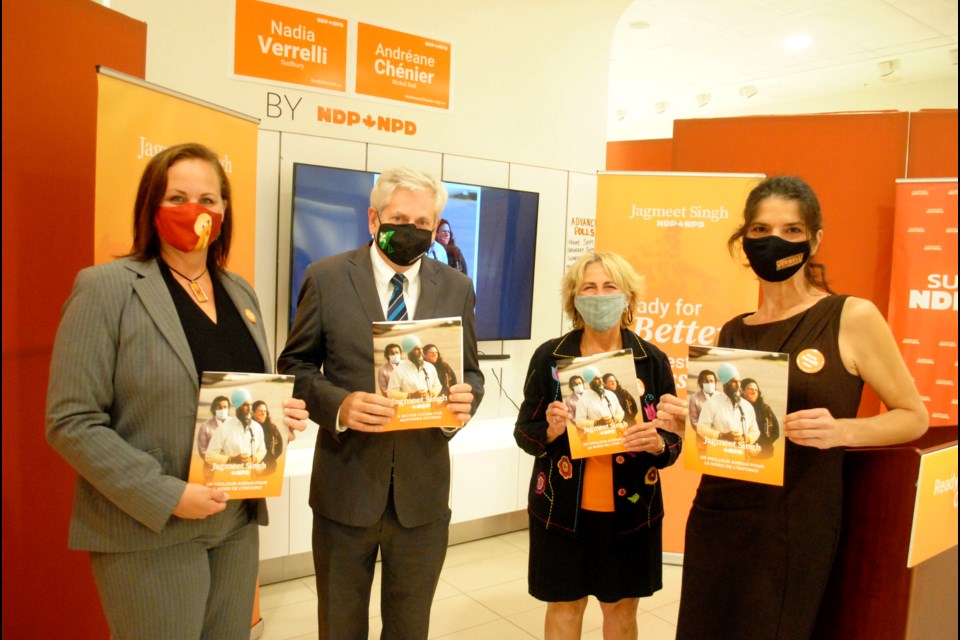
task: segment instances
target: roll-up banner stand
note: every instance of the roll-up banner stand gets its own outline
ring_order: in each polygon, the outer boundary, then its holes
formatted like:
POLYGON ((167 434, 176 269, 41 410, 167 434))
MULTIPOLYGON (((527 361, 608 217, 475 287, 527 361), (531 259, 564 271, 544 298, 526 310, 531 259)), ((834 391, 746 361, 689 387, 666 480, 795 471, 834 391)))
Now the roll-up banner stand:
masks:
MULTIPOLYGON (((730 255, 726 241, 741 223, 744 203, 750 190, 765 176, 758 174, 662 173, 605 172, 598 174, 595 248, 599 251, 613 251, 626 258, 646 281, 634 329, 638 335, 662 349, 670 359, 679 397, 685 397, 687 390, 687 361, 689 345, 714 345, 722 324, 738 314, 756 310, 760 288, 743 255, 730 255)), ((664 551, 682 553, 683 529, 699 476, 667 468, 664 492, 668 503, 664 535, 664 551)), ((684 447, 685 467, 694 470, 701 469, 695 446, 684 447)))
POLYGON ((958 416, 957 396, 958 284, 958 230, 957 178, 943 179, 914 179, 897 181, 891 271, 891 285, 887 318, 905 361, 929 413, 931 426, 957 425, 958 416))
POLYGON ((133 235, 133 209, 140 177, 150 158, 169 146, 190 142, 202 143, 216 153, 230 181, 232 189, 234 234, 228 268, 254 283, 254 248, 257 142, 259 120, 103 67, 99 67, 95 201, 95 264, 103 263, 130 252, 133 235))

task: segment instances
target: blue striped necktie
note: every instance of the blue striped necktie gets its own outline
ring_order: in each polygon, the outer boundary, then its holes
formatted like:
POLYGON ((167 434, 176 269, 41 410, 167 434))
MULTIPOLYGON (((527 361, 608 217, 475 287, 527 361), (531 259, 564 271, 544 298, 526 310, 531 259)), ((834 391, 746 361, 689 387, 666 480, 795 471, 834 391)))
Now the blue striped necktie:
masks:
POLYGON ((388 306, 387 317, 388 321, 404 321, 408 319, 407 310, 403 296, 403 287, 405 278, 401 273, 396 273, 391 279, 391 283, 393 287, 388 306))

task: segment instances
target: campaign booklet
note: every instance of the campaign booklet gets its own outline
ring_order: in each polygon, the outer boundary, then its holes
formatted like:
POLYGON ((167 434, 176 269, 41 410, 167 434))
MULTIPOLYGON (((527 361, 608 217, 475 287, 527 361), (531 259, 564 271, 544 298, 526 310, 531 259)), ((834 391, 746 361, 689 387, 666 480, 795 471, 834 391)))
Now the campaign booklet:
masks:
POLYGON ((204 372, 201 377, 196 424, 188 481, 225 490, 231 499, 265 498, 281 496, 288 435, 288 429, 284 423, 282 402, 293 395, 294 376, 284 375, 226 372, 204 372))
POLYGON ((624 430, 643 419, 639 412, 644 390, 636 376, 632 349, 626 349, 589 356, 558 360, 557 374, 563 400, 573 418, 567 420, 567 432, 572 458, 578 458, 624 452, 622 441, 624 430))
POLYGON ((786 448, 783 427, 787 403, 789 368, 789 354, 715 347, 689 346, 687 396, 689 415, 687 419, 683 451, 686 469, 716 476, 778 486, 783 486, 784 461, 786 448))
POLYGON ((463 361, 462 319, 458 317, 421 320, 373 323, 373 370, 376 392, 395 401, 396 410, 392 419, 383 427, 387 431, 443 427, 447 428, 464 426, 448 409, 449 387, 463 381, 463 361))

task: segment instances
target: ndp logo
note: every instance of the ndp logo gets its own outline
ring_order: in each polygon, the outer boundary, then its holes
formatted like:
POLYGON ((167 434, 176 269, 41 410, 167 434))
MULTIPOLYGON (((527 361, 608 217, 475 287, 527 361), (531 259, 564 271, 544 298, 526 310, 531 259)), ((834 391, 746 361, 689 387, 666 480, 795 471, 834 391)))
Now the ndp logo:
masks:
POLYGON ((357 111, 349 111, 333 108, 327 108, 320 106, 318 110, 317 119, 322 122, 350 127, 360 125, 365 126, 369 129, 391 133, 402 133, 409 136, 417 134, 417 126, 415 122, 391 117, 367 114, 364 118, 357 111))

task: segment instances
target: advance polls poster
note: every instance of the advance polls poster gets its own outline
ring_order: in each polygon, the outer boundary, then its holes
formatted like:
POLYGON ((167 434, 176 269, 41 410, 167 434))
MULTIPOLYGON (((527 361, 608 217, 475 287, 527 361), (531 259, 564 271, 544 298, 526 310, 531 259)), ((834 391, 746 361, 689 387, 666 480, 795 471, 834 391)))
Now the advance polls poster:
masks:
POLYGON ((94 239, 95 264, 105 263, 129 252, 132 246, 133 212, 139 180, 150 159, 166 147, 195 141, 208 147, 218 156, 232 187, 233 233, 229 268, 254 283, 254 237, 256 218, 256 176, 258 120, 145 82, 139 79, 101 67, 98 76, 98 99, 94 239))

